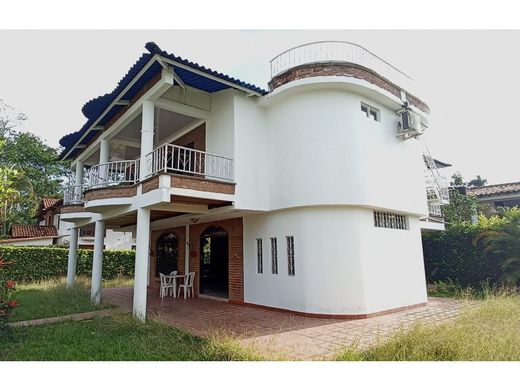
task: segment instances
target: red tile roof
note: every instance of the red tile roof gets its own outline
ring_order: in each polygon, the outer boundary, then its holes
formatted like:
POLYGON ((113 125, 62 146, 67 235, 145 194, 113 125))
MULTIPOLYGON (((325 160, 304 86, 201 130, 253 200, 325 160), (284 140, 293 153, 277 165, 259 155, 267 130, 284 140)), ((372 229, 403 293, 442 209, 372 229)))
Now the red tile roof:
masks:
POLYGON ((33 225, 13 224, 11 227, 11 237, 14 238, 44 237, 55 237, 59 235, 55 226, 41 226, 33 225))
POLYGON ((62 201, 62 199, 46 198, 42 198, 41 203, 42 207, 44 210, 49 208, 59 206, 62 201))
POLYGON ((496 195, 509 193, 520 192, 520 182, 516 182, 512 183, 508 183, 478 187, 468 188, 467 192, 470 195, 478 197, 496 195))

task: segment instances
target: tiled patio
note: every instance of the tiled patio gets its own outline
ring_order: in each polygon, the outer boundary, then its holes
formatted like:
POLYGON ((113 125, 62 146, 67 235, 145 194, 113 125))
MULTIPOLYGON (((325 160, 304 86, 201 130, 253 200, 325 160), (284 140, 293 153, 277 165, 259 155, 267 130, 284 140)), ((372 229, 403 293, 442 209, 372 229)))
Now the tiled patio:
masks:
MULTIPOLYGON (((354 344, 362 348, 370 345, 393 334, 401 327, 407 328, 417 320, 425 321, 430 323, 444 321, 455 317, 459 312, 464 302, 456 300, 439 298, 431 298, 426 306, 368 319, 356 320, 341 320, 310 318, 201 298, 187 300, 169 297, 161 301, 157 289, 148 289, 148 316, 158 318, 172 325, 202 336, 212 333, 229 334, 239 338, 244 345, 253 347, 273 357, 310 360, 331 358, 340 347, 354 344)), ((132 309, 133 288, 112 288, 103 290, 103 302, 114 304, 127 311, 132 309)))

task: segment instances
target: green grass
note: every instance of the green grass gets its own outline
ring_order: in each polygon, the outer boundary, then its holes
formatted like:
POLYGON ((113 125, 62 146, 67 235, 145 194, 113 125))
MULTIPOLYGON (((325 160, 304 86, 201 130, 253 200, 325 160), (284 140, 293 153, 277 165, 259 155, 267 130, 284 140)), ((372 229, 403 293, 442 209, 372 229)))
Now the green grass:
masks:
POLYGON ((146 324, 134 321, 130 315, 115 314, 111 317, 98 318, 76 322, 67 321, 46 325, 13 329, 7 337, 0 337, 0 360, 35 360, 39 361, 68 360, 91 361, 100 360, 119 361, 123 360, 136 361, 176 361, 199 360, 209 361, 234 360, 259 360, 260 356, 238 345, 236 341, 230 338, 211 337, 204 339, 150 319, 146 324))
MULTIPOLYGON (((111 307, 110 305, 93 305, 90 301, 89 297, 90 293, 90 283, 89 279, 83 278, 78 278, 74 287, 69 289, 66 288, 64 279, 38 282, 39 283, 21 284, 16 286, 16 293, 15 297, 20 305, 11 313, 10 322, 51 317, 83 312, 98 310, 111 307)), ((129 279, 118 278, 110 281, 103 281, 103 287, 115 287, 131 285, 133 281, 129 279)))
POLYGON ((478 307, 465 309, 455 320, 436 325, 416 324, 409 330, 399 332, 386 342, 361 351, 351 348, 345 350, 337 356, 337 360, 368 361, 514 361, 520 360, 520 295, 503 292, 484 299, 478 307))

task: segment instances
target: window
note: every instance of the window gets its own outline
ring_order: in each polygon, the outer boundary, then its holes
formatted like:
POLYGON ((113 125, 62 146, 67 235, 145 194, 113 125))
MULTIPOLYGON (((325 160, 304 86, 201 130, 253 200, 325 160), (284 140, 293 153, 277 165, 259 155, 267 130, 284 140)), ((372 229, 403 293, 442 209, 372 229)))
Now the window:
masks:
POLYGON ((294 246, 294 237, 292 236, 288 236, 286 237, 287 243, 287 248, 288 268, 288 275, 290 276, 294 276, 295 274, 295 267, 294 246))
POLYGON ((408 219, 406 215, 390 213, 377 211, 374 211, 374 226, 381 228, 386 228, 402 230, 409 230, 408 223, 408 219))
POLYGON ((361 110, 365 116, 379 122, 380 120, 380 112, 379 110, 364 103, 361 103, 361 110))
POLYGON ((277 247, 277 239, 276 237, 272 237, 271 239, 270 237, 271 243, 271 260, 272 260, 271 264, 272 274, 278 274, 278 266, 277 247))
POLYGON ((263 272, 263 255, 262 240, 263 239, 259 238, 255 241, 257 241, 257 273, 262 274, 263 272))

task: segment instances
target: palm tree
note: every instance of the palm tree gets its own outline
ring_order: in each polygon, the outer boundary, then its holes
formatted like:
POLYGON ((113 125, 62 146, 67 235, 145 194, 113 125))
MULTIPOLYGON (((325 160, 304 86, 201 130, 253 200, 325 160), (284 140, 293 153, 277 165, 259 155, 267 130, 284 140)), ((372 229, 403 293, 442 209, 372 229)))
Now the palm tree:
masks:
POLYGON ((474 240, 472 244, 476 245, 481 241, 485 247, 484 252, 484 256, 494 255, 498 256, 502 261, 501 265, 502 271, 502 280, 509 285, 516 286, 520 279, 520 209, 515 207, 511 209, 503 208, 499 208, 499 214, 503 219, 504 225, 500 231, 488 231, 480 233, 474 240))
POLYGON ((485 186, 487 183, 487 179, 482 179, 480 175, 477 175, 475 179, 471 180, 467 183, 468 187, 476 187, 485 186))

